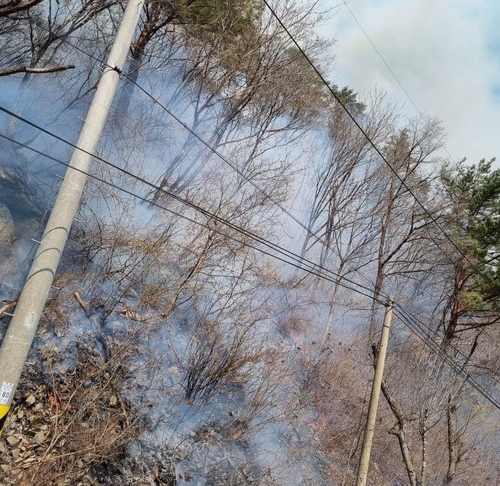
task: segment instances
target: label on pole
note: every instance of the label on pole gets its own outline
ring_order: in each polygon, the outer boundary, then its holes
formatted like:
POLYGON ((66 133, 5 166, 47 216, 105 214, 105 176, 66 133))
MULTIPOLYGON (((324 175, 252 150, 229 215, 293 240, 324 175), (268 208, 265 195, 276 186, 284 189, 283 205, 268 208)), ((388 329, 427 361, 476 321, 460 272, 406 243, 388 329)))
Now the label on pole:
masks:
POLYGON ((4 425, 6 421, 7 415, 10 408, 9 406, 5 405, 0 405, 0 437, 1 437, 4 425))
POLYGON ((34 313, 29 313, 26 318, 25 320, 25 324, 28 329, 31 329, 35 324, 36 326, 36 314, 34 313))
POLYGON ((7 405, 9 402, 11 392, 15 384, 7 382, 4 382, 1 387, 0 390, 0 405, 7 405))

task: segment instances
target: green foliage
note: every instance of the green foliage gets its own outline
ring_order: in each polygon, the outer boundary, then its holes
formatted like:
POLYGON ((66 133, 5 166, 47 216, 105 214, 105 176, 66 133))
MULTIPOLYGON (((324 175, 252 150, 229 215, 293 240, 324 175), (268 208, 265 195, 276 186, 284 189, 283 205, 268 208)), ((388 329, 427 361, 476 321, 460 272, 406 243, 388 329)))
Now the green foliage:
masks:
POLYGON ((362 114, 367 106, 363 103, 358 101, 356 92, 346 86, 340 89, 334 84, 333 89, 342 104, 346 106, 353 115, 362 114))
POLYGON ((473 312, 483 309, 485 303, 482 297, 478 292, 468 291, 464 291, 459 294, 459 299, 463 308, 473 312))
MULTIPOLYGON (((500 287, 499 259, 500 253, 500 169, 492 170, 494 159, 490 161, 481 160, 478 165, 466 165, 463 160, 455 169, 443 171, 442 180, 450 202, 450 212, 448 219, 454 228, 455 240, 462 250, 474 264, 474 268, 469 268, 469 290, 474 291, 471 295, 475 295, 485 302, 489 302, 493 305, 498 306, 500 287), (476 269, 480 270, 482 275, 477 275, 476 269)), ((474 298, 475 303, 469 302, 476 311, 480 301, 474 298)))
POLYGON ((357 95, 354 91, 346 86, 340 89, 336 84, 329 83, 340 102, 334 101, 330 94, 324 90, 325 103, 330 106, 330 113, 329 128, 332 139, 335 139, 339 130, 339 125, 346 121, 350 124, 351 122, 341 104, 345 106, 350 114, 356 118, 365 113, 366 105, 358 100, 357 95))
MULTIPOLYGON (((313 124, 324 115, 331 104, 331 98, 324 85, 302 54, 283 33, 281 28, 264 18, 263 3, 258 0, 247 0, 236 2, 225 0, 211 0, 202 7, 193 2, 185 11, 184 18, 187 53, 194 61, 185 79, 198 83, 212 100, 219 98, 225 106, 227 121, 238 119, 239 123, 253 125, 279 120, 288 127, 298 128, 308 124, 313 124)), ((320 63, 329 43, 318 38, 311 39, 305 34, 304 47, 311 58, 320 63)), ((345 88, 338 93, 350 102, 356 97, 349 89, 345 88)))
POLYGON ((190 25, 190 33, 208 41, 214 35, 220 36, 222 33, 227 42, 239 36, 245 35, 248 31, 253 29, 259 17, 262 7, 261 1, 253 0, 240 0, 237 2, 230 0, 178 0, 176 7, 174 7, 177 22, 181 24, 186 24, 190 25))

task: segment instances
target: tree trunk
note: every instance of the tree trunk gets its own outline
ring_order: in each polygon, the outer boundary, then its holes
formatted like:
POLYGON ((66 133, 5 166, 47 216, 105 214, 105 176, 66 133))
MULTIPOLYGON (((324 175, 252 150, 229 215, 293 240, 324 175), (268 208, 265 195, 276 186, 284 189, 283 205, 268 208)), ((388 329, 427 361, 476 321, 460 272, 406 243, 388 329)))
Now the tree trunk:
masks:
POLYGON ((410 486, 418 486, 416 470, 412 459, 407 439, 406 420, 401 410, 390 393, 384 381, 382 381, 381 389, 397 421, 393 428, 389 430, 389 433, 396 436, 398 440, 403 460, 408 476, 410 486))
POLYGON ((453 404, 451 394, 448 399, 447 412, 447 421, 448 443, 448 466, 446 475, 443 481, 443 485, 451 484, 456 473, 456 468, 459 461, 459 443, 455 428, 454 419, 456 410, 456 406, 453 404))

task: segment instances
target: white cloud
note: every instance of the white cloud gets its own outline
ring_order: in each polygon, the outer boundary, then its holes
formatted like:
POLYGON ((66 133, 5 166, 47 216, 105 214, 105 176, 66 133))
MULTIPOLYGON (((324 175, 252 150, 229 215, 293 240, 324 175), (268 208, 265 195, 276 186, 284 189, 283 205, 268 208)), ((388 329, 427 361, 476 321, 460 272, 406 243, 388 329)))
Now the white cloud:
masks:
MULTIPOLYGON (((421 111, 441 119, 448 134, 448 150, 456 160, 466 156, 471 162, 500 155, 499 133, 500 129, 500 98, 498 94, 500 83, 500 36, 496 27, 500 18, 500 2, 481 0, 473 2, 462 0, 442 0, 438 2, 429 0, 351 0, 348 4, 382 55, 421 111)), ((345 84, 361 93, 377 86, 388 92, 390 97, 405 103, 405 111, 410 115, 416 114, 414 109, 345 6, 336 9, 336 15, 321 31, 323 35, 336 36, 336 67, 331 77, 339 84, 345 84)), ((325 7, 337 5, 337 0, 322 0, 325 7)))

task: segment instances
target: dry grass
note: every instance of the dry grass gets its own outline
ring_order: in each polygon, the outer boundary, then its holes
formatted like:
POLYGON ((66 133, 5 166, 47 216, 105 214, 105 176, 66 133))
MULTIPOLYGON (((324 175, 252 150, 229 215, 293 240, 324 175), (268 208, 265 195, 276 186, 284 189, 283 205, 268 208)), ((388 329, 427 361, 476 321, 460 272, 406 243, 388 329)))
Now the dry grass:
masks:
POLYGON ((87 478, 82 484, 100 484, 87 479, 94 477, 99 469, 111 467, 118 462, 139 432, 139 421, 133 409, 121 393, 122 383, 129 374, 125 363, 130 347, 126 344, 114 348, 112 357, 107 363, 87 345, 78 346, 74 367, 64 368, 64 372, 56 371, 59 355, 46 350, 37 369, 29 368, 16 395, 13 409, 6 425, 5 439, 9 445, 8 453, 1 458, 3 473, 2 484, 22 486, 35 485, 75 485, 87 478), (39 383, 35 390, 34 383, 39 383))

